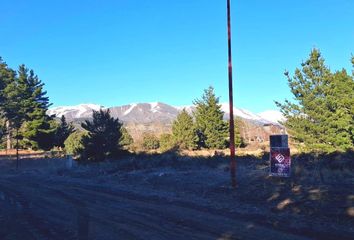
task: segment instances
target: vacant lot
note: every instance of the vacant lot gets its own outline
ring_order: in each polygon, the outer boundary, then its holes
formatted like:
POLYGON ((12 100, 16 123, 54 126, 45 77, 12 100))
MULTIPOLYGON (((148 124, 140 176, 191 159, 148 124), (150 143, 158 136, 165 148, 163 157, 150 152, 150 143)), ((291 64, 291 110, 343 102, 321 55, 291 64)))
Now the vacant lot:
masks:
POLYGON ((318 164, 313 160, 303 156, 294 158, 293 178, 289 179, 280 179, 268 177, 268 163, 266 158, 245 157, 239 158, 237 175, 239 185, 236 190, 229 188, 228 159, 223 157, 183 157, 172 154, 143 156, 127 156, 120 160, 100 164, 80 165, 68 170, 63 159, 22 160, 19 171, 14 170, 15 161, 0 160, 0 239, 238 239, 354 239, 354 172, 351 153, 344 158, 333 156, 318 164))

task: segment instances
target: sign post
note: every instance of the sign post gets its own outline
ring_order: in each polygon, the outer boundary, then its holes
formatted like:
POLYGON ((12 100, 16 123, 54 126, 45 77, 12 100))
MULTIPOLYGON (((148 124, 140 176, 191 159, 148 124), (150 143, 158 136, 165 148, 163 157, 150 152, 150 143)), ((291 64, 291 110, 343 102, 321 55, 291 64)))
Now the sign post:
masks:
POLYGON ((270 138, 270 174, 271 176, 286 177, 290 177, 291 175, 291 162, 290 149, 288 146, 288 136, 286 135, 271 135, 270 138))

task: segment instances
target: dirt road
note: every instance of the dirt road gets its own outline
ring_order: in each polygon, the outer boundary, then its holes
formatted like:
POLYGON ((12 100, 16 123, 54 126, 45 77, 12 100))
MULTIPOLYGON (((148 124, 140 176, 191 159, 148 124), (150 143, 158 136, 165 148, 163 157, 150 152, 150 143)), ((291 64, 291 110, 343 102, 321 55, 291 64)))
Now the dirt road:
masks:
MULTIPOLYGON (((324 239, 326 235, 325 231, 322 233, 299 231, 285 216, 283 224, 273 217, 267 216, 267 212, 243 203, 231 203, 232 197, 232 190, 223 185, 229 176, 222 171, 199 170, 198 173, 189 171, 180 171, 176 173, 167 169, 161 169, 142 172, 108 174, 104 172, 100 176, 82 175, 82 171, 73 172, 57 171, 46 173, 39 171, 37 168, 18 172, 13 171, 2 173, 0 179, 0 239, 108 239, 263 239, 324 239), (203 180, 214 178, 214 184, 222 187, 201 190, 194 186, 201 185, 197 182, 203 180), (200 174, 193 180, 181 183, 181 178, 188 178, 200 174), (210 196, 230 195, 230 199, 221 197, 217 198, 210 196), (210 190, 214 194, 207 194, 210 190)), ((327 237, 333 238, 335 234, 327 237)))

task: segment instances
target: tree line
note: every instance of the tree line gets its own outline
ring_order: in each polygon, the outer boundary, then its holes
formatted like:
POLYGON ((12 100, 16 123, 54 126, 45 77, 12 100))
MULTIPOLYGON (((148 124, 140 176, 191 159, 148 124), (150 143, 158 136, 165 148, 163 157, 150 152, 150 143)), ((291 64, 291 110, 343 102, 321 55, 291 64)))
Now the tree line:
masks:
MULTIPOLYGON (((43 83, 33 71, 28 69, 25 65, 20 65, 17 70, 12 70, 0 57, 0 137, 8 148, 20 148, 49 150, 56 147, 78 156, 83 160, 100 161, 118 154, 134 141, 120 120, 112 117, 108 110, 93 111, 93 118, 81 124, 83 131, 75 130, 73 126, 67 123, 64 115, 60 120, 46 114, 50 103, 43 83)), ((287 120, 283 123, 291 137, 298 144, 299 148, 316 151, 345 151, 354 148, 354 70, 351 75, 344 69, 333 72, 326 66, 319 50, 313 48, 308 59, 295 72, 294 76, 290 76, 289 72, 285 72, 291 92, 295 98, 276 103, 287 120)), ((224 118, 224 113, 212 86, 204 90, 202 97, 193 102, 195 110, 190 113, 184 108, 173 122, 171 134, 163 134, 158 138, 150 134, 144 134, 142 144, 145 150, 158 149, 165 151, 180 149, 194 150, 199 149, 223 149, 229 146, 228 122, 224 118)), ((239 129, 240 122, 236 122, 235 144, 238 148, 246 145, 240 134, 239 129)), ((354 56, 351 60, 354 66, 354 56)))

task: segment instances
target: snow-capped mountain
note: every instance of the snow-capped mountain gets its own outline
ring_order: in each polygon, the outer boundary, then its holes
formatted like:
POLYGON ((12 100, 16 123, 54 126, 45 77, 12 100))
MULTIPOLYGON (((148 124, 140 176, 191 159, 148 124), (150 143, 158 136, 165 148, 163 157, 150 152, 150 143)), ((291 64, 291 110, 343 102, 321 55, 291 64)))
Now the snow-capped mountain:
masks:
POLYGON ((259 113, 258 116, 259 116, 263 119, 267 120, 271 122, 277 123, 280 122, 284 122, 286 119, 282 114, 281 112, 273 110, 269 110, 259 113))
POLYGON ((118 118, 124 122, 143 123, 159 122, 164 123, 171 123, 175 119, 179 112, 177 108, 163 103, 157 102, 152 103, 133 103, 133 104, 109 108, 111 115, 118 118))
MULTIPOLYGON (((178 107, 158 102, 152 103, 133 103, 128 105, 106 108, 100 105, 92 104, 82 104, 75 106, 56 107, 48 110, 48 114, 60 117, 64 115, 69 122, 73 122, 76 127, 80 128, 80 123, 81 121, 92 118, 92 110, 109 109, 112 116, 121 120, 126 126, 129 132, 135 140, 139 140, 144 132, 152 133, 157 135, 165 133, 171 132, 171 125, 173 121, 182 110, 185 109, 190 113, 196 110, 194 106, 180 106, 178 107)), ((265 141, 272 134, 278 134, 283 130, 282 126, 278 124, 278 120, 284 120, 283 116, 278 111, 266 111, 259 114, 256 114, 244 109, 234 108, 234 112, 235 116, 240 117, 244 123, 241 130, 242 136, 248 141, 246 142, 265 141)), ((225 112, 224 119, 229 119, 229 106, 225 102, 222 106, 222 110, 225 112)))
POLYGON ((124 122, 143 123, 159 122, 168 123, 172 122, 178 114, 179 110, 172 106, 163 103, 156 102, 152 103, 133 103, 128 105, 106 108, 102 106, 93 104, 82 104, 75 106, 68 106, 52 108, 48 110, 47 115, 54 115, 57 117, 65 116, 69 121, 91 118, 93 110, 97 111, 101 109, 109 109, 112 116, 118 118, 124 122))
POLYGON ((73 106, 62 106, 49 109, 47 112, 48 115, 54 115, 57 117, 61 117, 64 115, 68 120, 72 120, 82 118, 87 118, 91 117, 92 113, 92 109, 97 111, 101 109, 104 109, 104 107, 99 105, 93 104, 79 104, 81 105, 73 106))
MULTIPOLYGON (((109 109, 112 116, 118 118, 124 122, 141 123, 149 123, 154 122, 167 123, 171 123, 182 109, 186 109, 190 113, 195 110, 195 106, 181 106, 177 107, 158 102, 152 103, 133 103, 128 105, 106 108, 100 105, 90 104, 83 104, 76 106, 69 106, 53 108, 47 111, 49 115, 55 115, 58 117, 64 116, 69 120, 90 118, 92 115, 92 110, 109 109)), ((271 123, 276 124, 280 121, 284 121, 284 118, 280 112, 272 110, 263 112, 259 114, 256 114, 244 109, 234 108, 234 115, 243 119, 262 125, 271 123)), ((221 103, 222 109, 225 113, 225 119, 229 118, 229 105, 226 103, 221 103)))
MULTIPOLYGON (((233 108, 234 115, 241 118, 258 122, 263 123, 267 123, 269 122, 265 119, 264 119, 258 115, 251 112, 247 110, 233 107, 235 108, 233 108)), ((222 110, 224 111, 227 118, 230 112, 229 105, 228 103, 222 103, 221 106, 222 106, 222 110)))
MULTIPOLYGON (((279 124, 279 122, 281 122, 285 121, 285 119, 281 112, 274 110, 269 110, 256 114, 244 109, 236 108, 234 107, 233 111, 235 116, 252 121, 263 124, 268 124, 270 123, 275 124, 279 124)), ((229 104, 227 103, 222 103, 222 109, 225 113, 225 115, 229 115, 230 110, 229 109, 229 104)))

